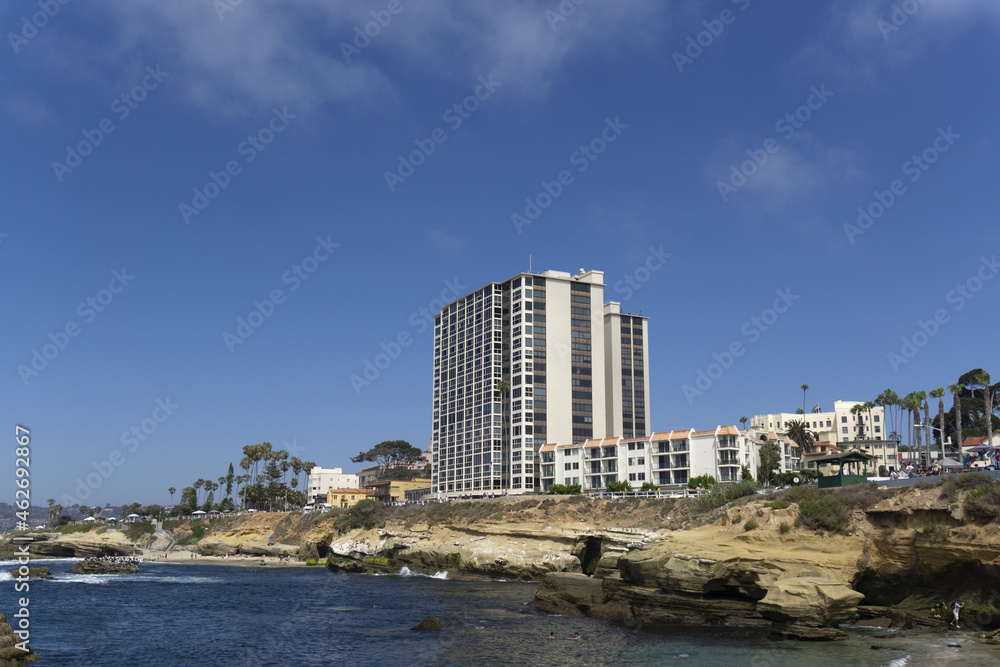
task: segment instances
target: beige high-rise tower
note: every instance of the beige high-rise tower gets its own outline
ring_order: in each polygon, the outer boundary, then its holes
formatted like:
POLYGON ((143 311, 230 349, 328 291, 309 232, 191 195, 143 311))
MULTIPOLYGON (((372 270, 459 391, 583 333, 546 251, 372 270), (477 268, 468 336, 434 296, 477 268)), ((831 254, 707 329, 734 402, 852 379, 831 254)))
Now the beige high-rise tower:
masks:
POLYGON ((556 271, 519 274, 501 283, 491 283, 445 306, 435 318, 432 441, 432 494, 442 496, 532 492, 538 485, 536 454, 542 445, 549 442, 573 443, 606 436, 640 437, 646 435, 649 421, 648 324, 645 316, 621 313, 617 302, 604 303, 603 271, 580 271, 577 275, 556 271))

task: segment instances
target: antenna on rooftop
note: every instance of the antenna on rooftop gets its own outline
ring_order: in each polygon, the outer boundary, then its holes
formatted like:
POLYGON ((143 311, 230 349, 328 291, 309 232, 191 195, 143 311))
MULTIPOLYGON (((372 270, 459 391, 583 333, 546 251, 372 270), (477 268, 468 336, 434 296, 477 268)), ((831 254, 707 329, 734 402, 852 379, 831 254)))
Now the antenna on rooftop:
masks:
POLYGON ((532 272, 532 257, 530 253, 529 255, 529 274, 533 273, 532 272))

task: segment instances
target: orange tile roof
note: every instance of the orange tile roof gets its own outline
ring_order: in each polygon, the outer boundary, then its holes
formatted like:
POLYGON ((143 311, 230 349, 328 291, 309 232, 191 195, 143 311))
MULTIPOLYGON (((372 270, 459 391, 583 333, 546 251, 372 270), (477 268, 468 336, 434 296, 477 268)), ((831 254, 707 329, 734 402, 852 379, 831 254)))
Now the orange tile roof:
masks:
POLYGON ((553 451, 556 449, 557 445, 554 443, 550 443, 542 446, 539 451, 542 452, 548 452, 553 451))
POLYGON ((740 431, 733 425, 728 425, 724 426, 720 426, 718 429, 718 435, 739 435, 740 431))
MULTIPOLYGON (((962 447, 972 447, 981 445, 987 442, 987 436, 971 436, 963 440, 962 447)), ((1000 431, 995 431, 993 435, 995 445, 1000 445, 1000 431)))

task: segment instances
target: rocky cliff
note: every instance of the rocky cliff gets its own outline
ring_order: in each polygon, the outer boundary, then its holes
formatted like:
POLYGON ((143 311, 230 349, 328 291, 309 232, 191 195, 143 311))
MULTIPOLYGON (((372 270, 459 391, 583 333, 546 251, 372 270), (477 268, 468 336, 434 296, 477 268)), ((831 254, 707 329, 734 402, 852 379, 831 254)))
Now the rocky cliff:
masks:
MULTIPOLYGON (((140 536, 141 544, 193 550, 204 555, 236 554, 326 558, 330 569, 357 572, 412 570, 429 574, 447 570, 449 577, 523 578, 541 581, 535 602, 542 610, 637 623, 681 625, 727 624, 768 628, 782 635, 827 640, 843 636, 837 625, 848 623, 906 627, 947 622, 928 618, 932 602, 967 599, 966 617, 985 627, 1000 625, 1000 534, 997 523, 966 517, 963 503, 967 490, 929 488, 870 493, 865 502, 842 506, 837 520, 824 528, 801 518, 806 500, 774 503, 754 495, 709 512, 688 500, 595 500, 578 496, 517 498, 392 507, 369 503, 349 511, 324 514, 248 514, 216 521, 165 524, 165 532, 140 536)), ((133 542, 94 532, 36 536, 32 554, 83 556, 112 550, 129 554, 133 542)), ((812 501, 811 512, 826 505, 812 501)))

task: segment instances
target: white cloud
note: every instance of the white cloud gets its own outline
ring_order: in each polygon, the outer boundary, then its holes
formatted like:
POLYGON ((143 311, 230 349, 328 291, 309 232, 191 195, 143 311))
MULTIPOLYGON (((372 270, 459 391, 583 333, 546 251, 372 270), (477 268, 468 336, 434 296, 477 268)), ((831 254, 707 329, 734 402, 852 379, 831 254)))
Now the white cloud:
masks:
POLYGON ((457 254, 464 252, 467 247, 465 239, 436 229, 427 229, 426 234, 432 246, 439 250, 450 253, 457 254))
POLYGON ((100 5, 107 14, 99 29, 69 38, 62 59, 116 68, 127 58, 160 64, 172 74, 182 100, 220 115, 249 114, 272 105, 285 104, 305 113, 328 102, 368 105, 384 98, 416 76, 469 81, 491 72, 504 81, 505 89, 527 97, 542 97, 570 58, 598 53, 609 45, 639 43, 664 14, 668 3, 654 0, 623 0, 612 3, 591 0, 578 6, 568 0, 562 4, 576 9, 553 29, 545 11, 557 11, 560 0, 502 0, 470 3, 457 0, 402 0, 402 8, 348 65, 341 51, 341 43, 352 43, 355 27, 374 21, 371 12, 384 10, 388 3, 361 4, 344 0, 263 0, 242 2, 220 16, 209 0, 121 0, 100 5))
POLYGON ((860 149, 853 147, 826 147, 807 132, 798 132, 793 138, 778 142, 779 149, 769 155, 761 166, 748 165, 741 175, 749 174, 744 181, 732 177, 732 165, 738 168, 751 158, 745 152, 748 148, 758 154, 762 154, 763 138, 729 137, 721 141, 708 162, 707 173, 714 187, 720 182, 732 185, 738 190, 734 193, 727 193, 727 201, 745 203, 749 200, 773 210, 796 203, 858 179, 865 174, 859 160, 860 149))
POLYGON ((45 104, 43 100, 34 94, 13 93, 6 96, 3 103, 3 108, 7 115, 15 121, 25 125, 46 123, 54 119, 54 115, 49 107, 45 104))
POLYGON ((879 69, 905 66, 933 51, 942 49, 957 39, 971 26, 986 22, 1000 28, 1000 3, 994 0, 842 0, 831 5, 829 27, 826 33, 815 38, 792 58, 791 66, 812 69, 817 68, 839 74, 847 85, 874 84, 879 69))

